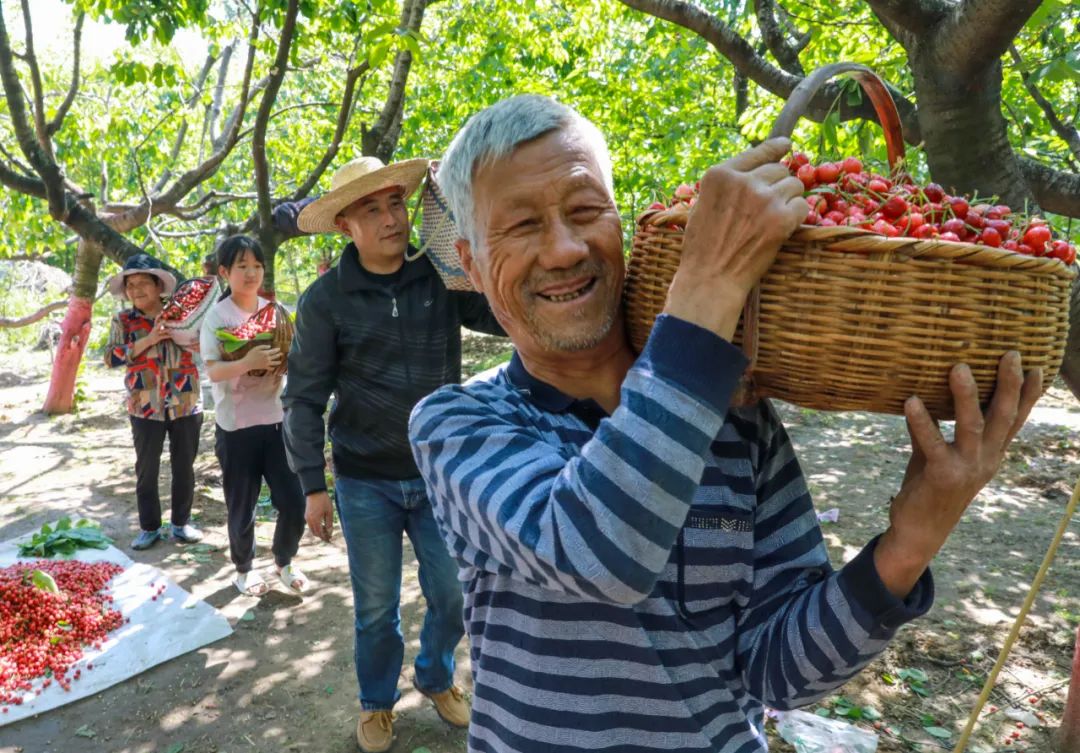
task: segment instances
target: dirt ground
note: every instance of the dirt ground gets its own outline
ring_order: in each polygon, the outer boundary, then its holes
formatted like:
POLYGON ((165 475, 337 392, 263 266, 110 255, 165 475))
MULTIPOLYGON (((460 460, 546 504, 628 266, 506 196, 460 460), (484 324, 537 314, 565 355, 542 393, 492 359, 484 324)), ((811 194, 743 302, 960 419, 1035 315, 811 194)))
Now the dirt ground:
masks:
MULTIPOLYGON (((130 433, 121 405, 120 374, 88 362, 81 387, 86 396, 77 414, 51 418, 36 412, 48 387, 48 353, 0 356, 0 541, 22 534, 71 512, 97 520, 134 560, 154 564, 187 589, 221 610, 236 627, 230 637, 154 668, 104 692, 40 716, 0 728, 0 753, 203 753, 259 751, 354 752, 354 727, 359 708, 352 658, 352 609, 344 546, 339 536, 326 545, 306 535, 297 561, 313 579, 316 589, 303 599, 276 589, 260 600, 239 595, 231 585, 219 471, 212 450, 212 421, 207 420, 198 462, 195 513, 209 546, 197 551, 168 542, 141 553, 126 548, 137 527, 130 433)), ((951 750, 1045 552, 1080 472, 1080 405, 1058 384, 1041 400, 995 481, 980 495, 934 565, 938 601, 929 615, 906 628, 886 653, 821 707, 821 712, 877 724, 881 752, 951 750)), ((898 487, 909 447, 901 419, 856 413, 832 414, 780 405, 821 513, 837 507, 839 520, 822 524, 835 565, 846 561, 886 525, 888 500, 898 487)), ((1073 522, 995 691, 969 751, 1051 750, 1049 733, 1063 708, 1074 634, 1080 622, 1080 521, 1073 522), (1046 723, 1018 730, 1008 709, 1042 713, 1046 723), (1021 736, 1006 747, 1004 740, 1015 730, 1021 736)), ((394 753, 456 753, 465 750, 465 733, 448 728, 410 684, 423 609, 411 551, 407 546, 401 617, 407 648, 394 753)), ((473 337, 468 344, 469 371, 494 364, 506 353, 503 341, 473 337)), ((258 526, 261 567, 272 565, 266 554, 273 523, 266 514, 258 526)), ((465 642, 459 648, 458 684, 472 687, 465 642)), ((167 500, 167 471, 163 471, 163 499, 167 500)), ((786 743, 775 742, 774 750, 792 751, 786 743)))

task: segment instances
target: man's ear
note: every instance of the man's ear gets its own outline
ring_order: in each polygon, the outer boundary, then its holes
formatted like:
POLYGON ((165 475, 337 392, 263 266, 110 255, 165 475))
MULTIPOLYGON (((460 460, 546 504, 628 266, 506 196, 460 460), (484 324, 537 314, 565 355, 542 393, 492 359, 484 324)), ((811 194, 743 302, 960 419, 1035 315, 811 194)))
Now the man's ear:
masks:
POLYGON ((455 241, 455 248, 457 249, 463 270, 475 289, 479 292, 484 292, 481 278, 478 267, 474 262, 470 241, 460 238, 455 241))
POLYGON ((334 225, 338 230, 341 233, 347 236, 350 236, 349 226, 343 216, 339 214, 334 219, 334 225))

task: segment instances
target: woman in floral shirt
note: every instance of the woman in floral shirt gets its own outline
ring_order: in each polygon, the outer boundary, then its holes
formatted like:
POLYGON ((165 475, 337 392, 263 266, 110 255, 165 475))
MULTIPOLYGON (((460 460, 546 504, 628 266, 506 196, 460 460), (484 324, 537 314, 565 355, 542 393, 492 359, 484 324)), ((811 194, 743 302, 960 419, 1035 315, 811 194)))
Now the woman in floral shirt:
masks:
POLYGON ((110 291, 131 302, 133 306, 114 315, 104 361, 108 367, 126 366, 125 385, 128 391, 127 405, 136 455, 136 493, 141 531, 132 544, 133 550, 147 549, 161 538, 162 515, 158 487, 160 463, 165 437, 169 439, 171 473, 171 534, 181 542, 196 542, 203 536, 189 521, 194 493, 194 460, 197 452, 202 421, 199 376, 192 353, 173 342, 169 331, 155 321, 163 307, 162 298, 172 292, 176 284, 174 276, 163 269, 157 260, 143 253, 129 258, 122 271, 109 281, 110 291))

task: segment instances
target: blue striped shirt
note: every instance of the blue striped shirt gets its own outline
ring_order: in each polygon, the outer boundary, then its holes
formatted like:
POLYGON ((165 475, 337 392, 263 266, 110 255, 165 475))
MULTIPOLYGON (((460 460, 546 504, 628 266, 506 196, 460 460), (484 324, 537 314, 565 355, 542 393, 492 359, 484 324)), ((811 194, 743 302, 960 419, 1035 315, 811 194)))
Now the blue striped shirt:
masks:
POLYGON ((461 567, 475 688, 468 749, 473 752, 658 751, 757 753, 767 750, 762 706, 785 709, 812 703, 840 686, 882 650, 900 625, 928 610, 934 594, 928 570, 905 601, 890 595, 873 567, 873 541, 842 570, 831 569, 806 484, 783 426, 767 401, 750 408, 728 408, 746 359, 730 343, 690 323, 661 315, 650 340, 622 383, 620 406, 610 417, 593 401, 577 401, 529 375, 516 355, 507 367, 462 386, 446 386, 416 405, 410 423, 410 438, 447 544, 461 567))

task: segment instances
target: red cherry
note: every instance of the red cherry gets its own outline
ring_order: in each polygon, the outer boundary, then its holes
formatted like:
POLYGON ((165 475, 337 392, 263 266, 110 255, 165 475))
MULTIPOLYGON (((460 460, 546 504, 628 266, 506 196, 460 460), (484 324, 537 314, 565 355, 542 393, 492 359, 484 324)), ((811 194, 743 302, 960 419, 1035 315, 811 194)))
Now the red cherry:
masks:
POLYGON ((944 240, 956 242, 960 240, 959 236, 955 233, 946 231, 941 233, 938 237, 940 240, 944 240))
POLYGON ((803 184, 806 190, 810 190, 815 186, 816 176, 816 170, 812 165, 804 164, 797 169, 796 175, 803 184))
POLYGON ((993 228, 984 228, 978 239, 985 245, 993 247, 998 247, 1001 245, 1002 241, 1000 234, 993 228))
POLYGON ((969 210, 969 205, 967 201, 960 197, 954 197, 949 202, 955 217, 961 220, 965 218, 969 210))
POLYGON ((945 194, 943 189, 939 184, 933 183, 929 183, 923 191, 928 201, 936 203, 941 202, 944 198, 945 194))
POLYGON ((833 183, 839 178, 840 172, 840 167, 834 163, 823 163, 816 168, 816 179, 819 184, 829 184, 833 183))
POLYGON ((898 218, 908 211, 908 203, 902 197, 894 195, 882 204, 880 210, 883 215, 888 218, 894 220, 898 218))
POLYGON ((955 234, 959 237, 965 230, 965 225, 962 219, 951 219, 941 223, 941 228, 943 232, 947 232, 955 234))
POLYGON ((841 169, 844 174, 856 174, 861 173, 863 167, 861 161, 854 157, 846 157, 841 164, 841 169))
POLYGON ((1051 231, 1046 225, 1031 225, 1023 235, 1023 243, 1030 246, 1041 254, 1045 246, 1051 239, 1051 231))

